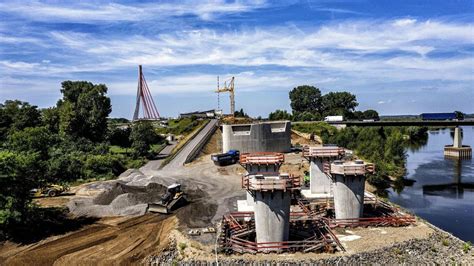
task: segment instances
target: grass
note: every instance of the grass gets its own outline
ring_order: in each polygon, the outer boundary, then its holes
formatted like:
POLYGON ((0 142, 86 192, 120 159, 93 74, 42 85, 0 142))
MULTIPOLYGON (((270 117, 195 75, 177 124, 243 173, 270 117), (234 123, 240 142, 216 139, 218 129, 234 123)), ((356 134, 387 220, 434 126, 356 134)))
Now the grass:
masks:
POLYGON ((333 126, 332 126, 325 122, 310 122, 306 123, 293 123, 292 125, 292 129, 303 133, 307 133, 312 134, 321 135, 321 133, 325 131, 330 132, 335 132, 337 129, 333 126))
POLYGON ((178 246, 180 250, 180 251, 184 251, 187 247, 187 244, 184 242, 180 242, 178 245, 178 246))
POLYGON ((168 122, 168 126, 166 127, 158 127, 156 128, 156 132, 160 134, 166 134, 183 135, 188 133, 192 131, 196 126, 200 124, 200 121, 191 119, 192 118, 185 118, 181 119, 170 119, 168 122))
POLYGON ((117 145, 111 145, 109 149, 109 150, 111 153, 120 154, 130 154, 128 153, 132 151, 130 150, 132 149, 128 148, 121 147, 117 145))
POLYGON ((450 243, 449 242, 447 239, 443 239, 442 242, 443 246, 449 246, 450 243))
POLYGON ((156 154, 158 154, 167 146, 167 142, 162 142, 164 143, 151 145, 151 151, 156 154))
POLYGON ((466 254, 467 253, 471 250, 472 246, 472 243, 469 241, 463 244, 463 250, 466 254))

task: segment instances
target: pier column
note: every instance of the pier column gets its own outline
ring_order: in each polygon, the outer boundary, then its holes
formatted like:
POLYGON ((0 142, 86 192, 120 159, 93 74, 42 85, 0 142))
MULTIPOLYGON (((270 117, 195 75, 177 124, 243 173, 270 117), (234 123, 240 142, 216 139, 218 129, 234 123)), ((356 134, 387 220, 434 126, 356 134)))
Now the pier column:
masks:
POLYGON ((457 126, 454 131, 454 136, 453 145, 446 145, 444 149, 444 155, 449 158, 462 159, 468 159, 472 158, 472 149, 470 146, 462 144, 462 140, 461 129, 457 126))
POLYGON ((310 190, 311 194, 320 194, 318 193, 330 194, 332 193, 333 185, 333 180, 330 174, 325 171, 325 164, 328 164, 332 161, 343 157, 345 153, 344 149, 340 147, 334 146, 313 146, 315 147, 305 146, 302 155, 309 161, 310 165, 310 190))
POLYGON ((368 164, 361 160, 348 162, 336 161, 331 164, 330 172, 335 180, 334 191, 334 206, 336 219, 351 219, 363 217, 364 198, 365 188, 365 178, 367 173, 374 172, 374 168, 373 164, 368 164))
POLYGON ((460 128, 457 125, 455 128, 454 134, 454 138, 453 147, 456 148, 462 148, 462 137, 460 128))
POLYGON ((323 169, 323 160, 316 158, 312 158, 310 161, 310 187, 311 193, 331 193, 332 189, 332 184, 333 182, 331 176, 326 174, 323 169))

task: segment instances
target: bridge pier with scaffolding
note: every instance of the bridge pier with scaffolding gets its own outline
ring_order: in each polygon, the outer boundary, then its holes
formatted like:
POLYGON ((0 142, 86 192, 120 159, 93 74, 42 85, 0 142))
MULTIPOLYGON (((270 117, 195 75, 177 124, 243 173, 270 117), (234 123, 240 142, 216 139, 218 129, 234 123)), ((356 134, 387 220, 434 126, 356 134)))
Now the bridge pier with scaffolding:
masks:
POLYGON ((324 166, 328 163, 334 160, 342 158, 344 155, 344 149, 339 147, 333 146, 328 146, 314 147, 306 146, 303 150, 303 157, 307 159, 310 163, 310 190, 311 194, 327 194, 328 196, 332 194, 333 182, 331 175, 325 171, 324 166))

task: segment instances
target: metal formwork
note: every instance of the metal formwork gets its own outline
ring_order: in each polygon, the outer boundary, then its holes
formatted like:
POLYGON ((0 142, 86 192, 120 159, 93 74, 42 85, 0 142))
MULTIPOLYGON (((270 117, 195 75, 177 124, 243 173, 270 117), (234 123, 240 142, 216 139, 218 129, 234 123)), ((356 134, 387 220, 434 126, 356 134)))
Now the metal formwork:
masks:
POLYGON ((248 175, 242 176, 241 182, 242 188, 251 191, 271 191, 280 190, 284 191, 296 189, 299 189, 301 185, 300 177, 287 174, 271 173, 262 173, 255 175, 248 175), (268 175, 265 178, 265 174, 274 175, 269 178, 268 175))
POLYGON ((254 153, 246 153, 240 154, 240 164, 245 167, 247 165, 270 165, 272 164, 279 165, 283 164, 285 158, 283 153, 267 152, 256 152, 254 153))
POLYGON ((291 218, 290 224, 291 240, 285 241, 261 242, 254 241, 256 232, 253 212, 232 212, 224 216, 221 230, 220 245, 222 251, 230 253, 234 252, 239 253, 254 253, 271 251, 278 252, 312 252, 316 251, 325 252, 332 252, 337 249, 344 250, 344 248, 339 241, 327 223, 327 220, 320 219, 316 220, 304 212, 292 212, 290 216, 291 218))
POLYGON ((338 158, 343 157, 345 153, 344 148, 340 147, 332 146, 325 146, 317 147, 309 146, 305 146, 302 153, 303 157, 310 158, 338 158))
POLYGON ((325 173, 330 174, 334 174, 354 176, 365 175, 369 173, 375 173, 375 165, 370 163, 366 163, 358 165, 354 164, 337 164, 326 162, 324 163, 323 164, 323 169, 325 173))

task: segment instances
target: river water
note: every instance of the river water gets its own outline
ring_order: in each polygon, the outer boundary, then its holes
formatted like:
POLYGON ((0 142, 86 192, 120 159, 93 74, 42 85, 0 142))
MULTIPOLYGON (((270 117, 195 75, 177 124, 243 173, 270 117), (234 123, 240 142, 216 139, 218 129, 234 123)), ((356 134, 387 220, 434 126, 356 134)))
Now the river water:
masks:
MULTIPOLYGON (((416 181, 410 186, 405 186, 400 193, 390 189, 389 196, 391 201, 410 210, 424 219, 466 241, 474 242, 474 160, 461 160, 445 159, 443 153, 444 145, 453 144, 451 129, 445 129, 436 131, 430 131, 427 144, 416 150, 408 150, 407 167, 407 178, 416 181)), ((474 148, 474 127, 463 127, 463 144, 469 145, 474 148)))

